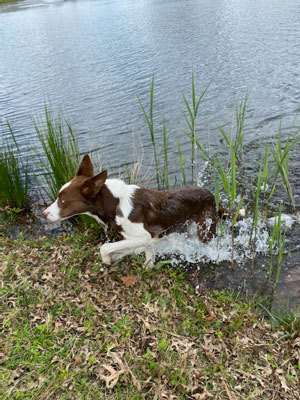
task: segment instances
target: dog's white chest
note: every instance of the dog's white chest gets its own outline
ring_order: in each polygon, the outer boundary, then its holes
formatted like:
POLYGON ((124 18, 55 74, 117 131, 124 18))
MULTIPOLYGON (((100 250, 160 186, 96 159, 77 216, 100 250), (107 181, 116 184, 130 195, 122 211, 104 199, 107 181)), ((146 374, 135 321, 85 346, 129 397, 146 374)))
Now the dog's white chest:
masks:
POLYGON ((116 216, 116 224, 122 228, 121 234, 125 239, 129 239, 140 238, 142 237, 151 239, 151 236, 149 232, 144 228, 144 224, 142 223, 131 222, 128 218, 124 217, 116 216))

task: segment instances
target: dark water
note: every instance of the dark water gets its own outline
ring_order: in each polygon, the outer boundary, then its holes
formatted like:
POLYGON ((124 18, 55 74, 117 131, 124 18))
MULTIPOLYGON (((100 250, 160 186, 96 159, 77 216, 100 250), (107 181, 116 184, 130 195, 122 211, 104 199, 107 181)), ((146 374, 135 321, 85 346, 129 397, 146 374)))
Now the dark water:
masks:
MULTIPOLYGON (((203 143, 217 149, 220 137, 215 124, 223 124, 230 129, 235 104, 248 92, 250 96, 246 121, 246 162, 249 178, 257 175, 257 168, 251 172, 258 155, 256 140, 268 141, 282 118, 285 136, 300 104, 300 9, 298 0, 210 0, 76 0, 72 1, 50 0, 26 0, 15 3, 0 5, 0 132, 3 139, 7 136, 6 118, 11 122, 17 133, 23 154, 28 154, 36 141, 31 118, 42 114, 45 102, 49 102, 54 110, 63 109, 78 134, 81 152, 92 150, 99 154, 114 175, 141 155, 139 144, 144 146, 144 163, 149 164, 152 159, 150 138, 137 98, 149 105, 149 86, 155 73, 155 122, 157 132, 161 132, 162 121, 165 117, 170 137, 170 173, 180 175, 175 142, 176 137, 182 143, 183 153, 188 157, 191 147, 182 131, 184 125, 182 91, 189 97, 191 90, 191 75, 194 70, 197 92, 203 90, 213 78, 211 85, 199 110, 196 134, 203 143), (137 157, 133 149, 133 141, 137 147, 137 157)), ((290 257, 286 261, 279 282, 277 304, 288 299, 293 307, 300 303, 299 252, 299 224, 295 224, 288 235, 290 257), (289 270, 296 271, 296 278, 289 282, 289 270)), ((299 178, 299 158, 296 154, 290 163, 291 179, 296 201, 300 199, 299 178)), ((217 285, 237 287, 240 273, 227 273, 225 268, 217 285)), ((283 190, 277 195, 276 200, 287 197, 283 190)), ((251 287, 256 289, 259 278, 251 287)), ((37 158, 32 157, 33 165, 37 158)))
MULTIPOLYGON (((160 130, 163 117, 165 117, 174 143, 176 137, 185 142, 181 129, 184 125, 182 113, 184 106, 181 95, 182 90, 188 95, 190 91, 192 70, 194 71, 198 92, 214 79, 199 111, 198 132, 199 138, 214 145, 219 137, 215 123, 230 124, 235 102, 248 91, 250 96, 247 124, 247 142, 260 137, 269 136, 281 117, 288 127, 300 103, 299 61, 300 57, 300 9, 298 0, 275 1, 251 0, 212 1, 200 0, 79 0, 75 1, 25 0, 16 3, 0 5, 0 121, 2 125, 2 135, 6 134, 5 122, 7 117, 18 132, 24 153, 27 148, 26 141, 35 141, 30 115, 36 116, 43 111, 44 101, 49 101, 54 110, 62 108, 79 134, 81 152, 98 149, 114 171, 133 160, 132 135, 138 143, 141 139, 146 148, 151 144, 137 97, 147 104, 149 87, 153 73, 156 80, 155 105, 156 128, 160 130)), ((190 146, 184 145, 184 153, 190 146)))

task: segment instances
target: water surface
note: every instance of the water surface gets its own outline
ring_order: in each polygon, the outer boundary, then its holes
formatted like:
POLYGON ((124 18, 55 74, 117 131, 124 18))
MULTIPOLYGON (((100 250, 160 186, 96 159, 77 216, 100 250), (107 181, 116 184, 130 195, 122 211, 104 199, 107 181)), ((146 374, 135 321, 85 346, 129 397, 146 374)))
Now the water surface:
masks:
MULTIPOLYGON (((140 138, 146 148, 151 144, 137 97, 147 106, 149 86, 154 73, 156 82, 155 101, 156 130, 160 131, 163 117, 167 122, 173 139, 180 137, 181 142, 186 142, 181 130, 184 125, 181 91, 190 94, 192 70, 195 75, 199 93, 214 78, 199 112, 198 135, 205 142, 218 143, 219 136, 215 123, 230 124, 235 102, 248 91, 250 96, 247 126, 247 141, 269 136, 282 116, 288 126, 299 105, 300 6, 297 0, 279 1, 245 0, 213 1, 197 0, 111 0, 41 1, 25 0, 15 3, 0 5, 0 119, 4 136, 7 132, 4 121, 8 118, 17 130, 25 153, 27 149, 26 141, 34 142, 35 138, 30 115, 35 116, 42 112, 45 101, 50 102, 54 110, 62 108, 79 134, 81 151, 100 149, 113 171, 133 160, 132 135, 138 143, 140 138)), ((170 155, 173 161, 173 173, 177 168, 177 155, 170 155)), ((189 149, 187 144, 184 148, 186 155, 189 149)))

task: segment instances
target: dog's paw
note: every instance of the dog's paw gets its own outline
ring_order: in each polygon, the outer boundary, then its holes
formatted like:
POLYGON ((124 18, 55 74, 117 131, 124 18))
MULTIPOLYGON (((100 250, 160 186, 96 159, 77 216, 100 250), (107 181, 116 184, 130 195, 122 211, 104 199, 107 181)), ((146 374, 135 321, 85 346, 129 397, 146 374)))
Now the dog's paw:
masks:
POLYGON ((105 256, 102 256, 102 262, 108 265, 112 265, 113 261, 111 256, 109 255, 105 256))
POLYGON ((148 250, 145 250, 145 258, 144 267, 145 269, 149 269, 153 268, 154 264, 154 256, 152 252, 148 250))
POLYGON ((107 249, 107 245, 104 244, 100 249, 100 252, 103 263, 108 264, 106 265, 111 265, 113 263, 112 256, 108 253, 107 249))

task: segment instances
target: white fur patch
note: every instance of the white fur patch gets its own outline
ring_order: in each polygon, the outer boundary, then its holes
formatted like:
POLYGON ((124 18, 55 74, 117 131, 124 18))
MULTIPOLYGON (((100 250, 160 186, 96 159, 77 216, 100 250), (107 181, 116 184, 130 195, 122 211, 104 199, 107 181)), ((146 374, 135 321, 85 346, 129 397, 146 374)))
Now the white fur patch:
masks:
MULTIPOLYGON (((53 203, 46 209, 43 212, 45 216, 49 221, 54 222, 60 221, 67 218, 61 218, 60 216, 60 212, 61 210, 58 205, 58 199, 53 203)), ((72 181, 69 181, 63 185, 59 191, 59 193, 69 186, 70 186, 72 181)))
POLYGON ((99 223, 103 225, 107 226, 97 215, 93 215, 93 214, 89 212, 87 212, 83 213, 91 217, 92 217, 99 223))
POLYGON ((120 202, 119 207, 122 214, 126 219, 130 214, 133 208, 131 198, 134 193, 139 187, 135 185, 129 185, 122 181, 123 180, 115 179, 106 179, 105 184, 115 198, 119 198, 120 202))
POLYGON ((142 239, 142 241, 150 241, 152 238, 150 233, 144 228, 144 224, 142 223, 137 223, 131 222, 128 218, 116 216, 116 221, 118 225, 122 227, 123 231, 121 232, 122 236, 126 239, 135 239, 137 240, 142 239))
POLYGON ((49 221, 54 222, 61 220, 60 215, 60 209, 58 205, 58 200, 57 200, 47 208, 44 212, 44 214, 49 221))
POLYGON ((68 181, 70 182, 65 183, 61 188, 59 191, 59 193, 63 191, 63 190, 69 186, 70 186, 72 181, 68 181))
POLYGON ((148 248, 156 239, 152 239, 151 235, 144 227, 142 223, 135 223, 131 222, 128 218, 120 217, 116 217, 117 223, 123 228, 122 235, 126 239, 112 243, 106 243, 101 246, 101 254, 103 262, 110 264, 112 261, 110 256, 114 253, 120 253, 123 255, 128 254, 136 250, 142 251, 148 248))
POLYGON ((123 255, 128 254, 137 249, 141 251, 147 248, 154 240, 149 232, 144 228, 144 224, 131 222, 128 218, 133 208, 132 201, 132 196, 139 187, 135 185, 129 185, 118 179, 107 179, 105 183, 107 187, 115 198, 119 198, 119 208, 123 216, 116 216, 115 218, 116 224, 123 228, 121 233, 124 238, 124 240, 112 243, 107 243, 101 246, 101 254, 103 261, 109 264, 111 263, 111 255, 114 253, 120 253, 123 255))

